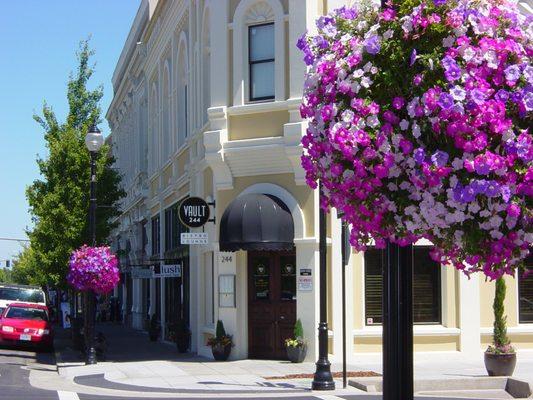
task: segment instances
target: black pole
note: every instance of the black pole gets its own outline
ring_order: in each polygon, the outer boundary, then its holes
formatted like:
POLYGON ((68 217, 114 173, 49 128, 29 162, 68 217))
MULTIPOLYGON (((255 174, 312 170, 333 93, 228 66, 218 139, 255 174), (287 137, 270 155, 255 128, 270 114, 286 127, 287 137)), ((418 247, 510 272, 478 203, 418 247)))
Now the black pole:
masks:
POLYGON ((411 245, 404 247, 388 242, 385 254, 385 261, 383 271, 383 400, 413 400, 413 313, 412 290, 413 258, 413 249, 411 245))
POLYGON ((319 251, 320 255, 319 260, 320 276, 320 320, 318 328, 319 357, 316 363, 316 369, 312 385, 312 390, 334 390, 335 386, 330 367, 331 365, 328 359, 328 336, 327 313, 327 277, 326 230, 326 212, 320 206, 320 200, 322 193, 322 186, 319 182, 319 251))
POLYGON ((343 373, 343 388, 347 388, 347 367, 346 344, 346 268, 348 257, 347 250, 350 248, 348 243, 346 243, 347 239, 347 226, 343 221, 342 225, 341 238, 342 266, 342 333, 342 351, 343 373))
MULTIPOLYGON (((95 297, 93 291, 85 291, 85 331, 86 353, 86 365, 97 364, 96 353, 94 345, 95 306, 95 297)), ((90 199, 89 210, 89 227, 91 238, 91 245, 96 246, 96 156, 96 152, 90 151, 91 163, 90 199)))

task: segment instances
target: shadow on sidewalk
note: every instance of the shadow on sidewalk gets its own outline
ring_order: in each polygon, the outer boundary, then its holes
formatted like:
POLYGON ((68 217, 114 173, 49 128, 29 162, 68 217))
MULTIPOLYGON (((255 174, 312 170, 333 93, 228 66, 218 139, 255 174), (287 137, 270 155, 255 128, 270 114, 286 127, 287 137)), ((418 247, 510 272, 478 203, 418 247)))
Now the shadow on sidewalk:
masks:
MULTIPOLYGON (((156 360, 161 361, 197 361, 206 362, 211 360, 188 353, 179 353, 175 345, 159 341, 155 342, 151 342, 148 336, 145 332, 132 329, 117 323, 109 322, 105 322, 96 324, 95 331, 103 333, 106 339, 106 356, 104 361, 109 362, 131 362, 152 361, 156 360)), ((55 340, 56 354, 60 354, 58 362, 67 363, 78 363, 84 361, 84 355, 79 351, 72 349, 71 329, 57 328, 55 340)))

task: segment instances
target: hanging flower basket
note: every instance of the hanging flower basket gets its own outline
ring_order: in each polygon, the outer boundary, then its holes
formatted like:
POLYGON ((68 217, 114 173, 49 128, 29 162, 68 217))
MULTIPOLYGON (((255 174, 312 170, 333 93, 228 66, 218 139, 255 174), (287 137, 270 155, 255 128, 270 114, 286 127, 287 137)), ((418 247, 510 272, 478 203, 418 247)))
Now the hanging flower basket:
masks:
POLYGON ((83 291, 92 291, 98 294, 105 294, 111 291, 118 284, 120 279, 119 275, 118 262, 116 257, 107 246, 97 247, 91 247, 84 245, 79 249, 74 251, 71 256, 69 264, 70 269, 67 278, 68 283, 78 290, 83 291))
POLYGON ((379 2, 365 0, 356 8, 341 8, 317 20, 317 34, 303 36, 297 43, 310 70, 306 73, 301 116, 310 120, 303 142, 302 165, 306 171, 308 185, 316 189, 318 179, 323 186, 322 208, 335 207, 351 226, 350 242, 360 252, 372 244, 382 249, 388 241, 404 246, 425 237, 435 245, 432 257, 442 263, 449 263, 468 274, 480 270, 493 279, 509 274, 522 265, 532 243, 533 147, 532 143, 533 77, 532 57, 533 19, 520 14, 515 2, 490 0, 403 0, 380 9, 379 2))

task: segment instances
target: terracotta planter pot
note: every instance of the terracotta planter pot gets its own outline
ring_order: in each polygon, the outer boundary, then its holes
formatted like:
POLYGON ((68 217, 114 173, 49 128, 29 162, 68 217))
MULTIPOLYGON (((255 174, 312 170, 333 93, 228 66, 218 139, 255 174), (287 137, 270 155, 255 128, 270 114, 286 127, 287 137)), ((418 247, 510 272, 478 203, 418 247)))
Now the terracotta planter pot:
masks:
POLYGON ((306 356, 307 351, 307 347, 306 345, 298 347, 288 346, 286 346, 286 347, 288 359, 293 363, 299 363, 303 362, 306 356))
POLYGON ((516 353, 506 354, 496 354, 485 352, 484 357, 485 366, 489 376, 512 376, 516 365, 516 353))
POLYGON ((231 344, 225 345, 225 346, 221 344, 217 344, 212 346, 212 353, 216 361, 225 361, 228 359, 231 352, 231 344))

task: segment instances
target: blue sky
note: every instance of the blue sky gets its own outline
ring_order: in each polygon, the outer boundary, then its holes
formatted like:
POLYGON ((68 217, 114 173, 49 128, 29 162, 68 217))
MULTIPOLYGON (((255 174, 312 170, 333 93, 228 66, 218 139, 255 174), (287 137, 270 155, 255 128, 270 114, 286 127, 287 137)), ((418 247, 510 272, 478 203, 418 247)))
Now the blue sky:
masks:
MULTIPOLYGON (((97 52, 93 58, 96 64, 90 87, 104 84, 104 95, 101 105, 104 114, 113 96, 111 78, 117 61, 141 0, 86 0, 82 1, 62 0, 20 0, 3 2, 0 18, 0 238, 26 238, 24 231, 31 223, 24 189, 38 177, 36 154, 45 155, 43 133, 39 125, 31 118, 34 112, 40 113, 44 99, 53 107, 59 119, 63 121, 67 111, 66 88, 69 73, 77 67, 75 55, 80 40, 91 36, 91 47, 97 52)), ((11 259, 21 248, 19 243, 0 240, 0 260, 11 259)), ((105 122, 100 127, 106 135, 110 130, 105 122)), ((2 260, 0 266, 6 265, 2 260)))

